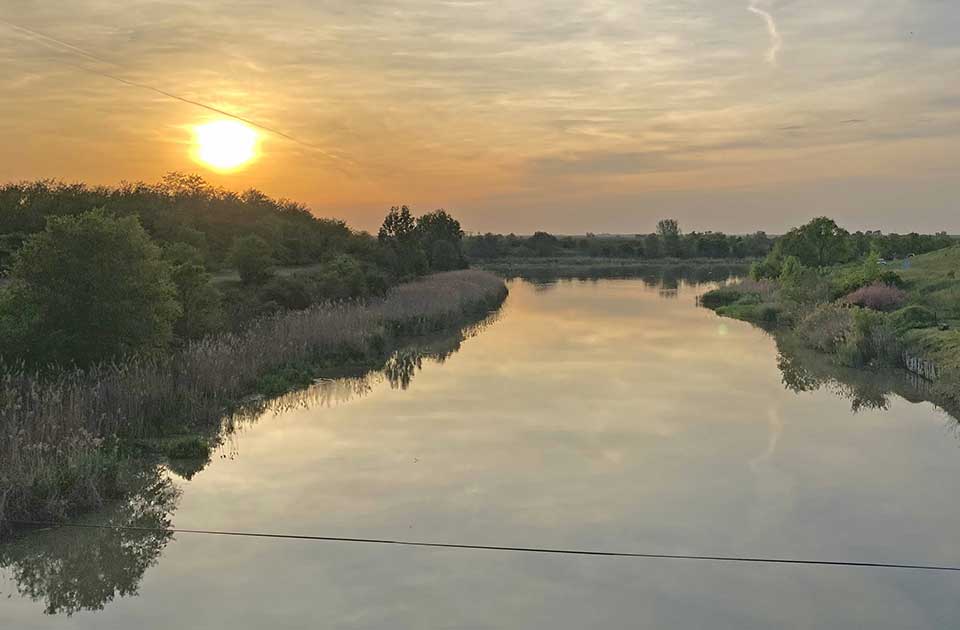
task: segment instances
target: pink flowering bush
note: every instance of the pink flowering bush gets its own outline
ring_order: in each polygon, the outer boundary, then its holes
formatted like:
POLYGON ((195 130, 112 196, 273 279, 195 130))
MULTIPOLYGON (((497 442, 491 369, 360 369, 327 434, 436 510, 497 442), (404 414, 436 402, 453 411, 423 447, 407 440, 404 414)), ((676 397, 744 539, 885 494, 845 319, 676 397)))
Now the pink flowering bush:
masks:
POLYGON ((904 291, 896 287, 878 283, 858 289, 842 299, 844 303, 863 307, 879 311, 891 311, 901 307, 906 300, 907 295, 904 291))

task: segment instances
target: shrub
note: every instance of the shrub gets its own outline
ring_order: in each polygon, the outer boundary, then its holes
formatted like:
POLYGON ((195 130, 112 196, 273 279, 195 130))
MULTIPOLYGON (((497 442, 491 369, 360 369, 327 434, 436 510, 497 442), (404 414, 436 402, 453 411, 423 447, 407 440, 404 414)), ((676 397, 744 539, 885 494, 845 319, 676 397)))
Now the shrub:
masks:
POLYGON ((700 301, 703 306, 713 309, 732 304, 737 301, 743 296, 740 292, 730 287, 723 287, 709 291, 700 297, 700 301))
POLYGON ((256 235, 251 234, 234 239, 230 254, 231 263, 237 268, 242 283, 246 285, 264 283, 271 275, 270 267, 274 264, 271 246, 262 238, 256 235))
POLYGON ((902 289, 878 283, 859 289, 848 295, 843 299, 844 303, 863 307, 879 311, 891 311, 897 309, 905 302, 907 295, 902 289))
POLYGON ((824 352, 834 352, 852 334, 854 327, 854 317, 851 309, 841 307, 831 304, 822 304, 816 308, 802 319, 797 326, 796 331, 799 337, 809 346, 824 352))
POLYGON ((872 363, 891 365, 897 364, 900 360, 901 350, 897 334, 888 315, 868 309, 852 309, 853 327, 851 333, 837 350, 840 363, 852 367, 860 367, 872 363))
POLYGON ((713 309, 738 302, 745 303, 751 302, 755 304, 773 300, 775 291, 773 283, 766 280, 745 279, 713 290, 701 296, 700 301, 702 305, 713 309))
POLYGON ((22 339, 8 338, 0 352, 8 359, 21 359, 33 364, 74 363, 82 365, 115 358, 123 354, 163 350, 173 338, 173 326, 182 310, 177 298, 177 290, 171 279, 171 267, 135 217, 116 218, 99 209, 78 215, 50 218, 45 230, 32 236, 17 254, 11 274, 13 284, 7 295, 14 298, 2 301, 0 319, 7 330, 24 334, 22 339))
MULTIPOLYGON (((18 365, 0 365, 0 473, 0 520, 61 516, 70 508, 99 503, 113 473, 103 462, 103 439, 115 436, 131 439, 157 436, 173 424, 180 429, 219 425, 226 406, 247 394, 267 375, 279 370, 282 378, 290 380, 310 377, 304 369, 341 356, 372 357, 383 351, 388 330, 419 334, 451 326, 463 318, 495 307, 506 297, 506 285, 494 275, 470 270, 444 273, 391 289, 385 298, 367 303, 326 303, 301 311, 283 313, 252 322, 242 333, 214 335, 190 343, 170 355, 136 355, 127 360, 41 374, 22 371, 18 365), (71 476, 62 477, 64 468, 71 476)), ((199 443, 187 444, 177 454, 197 454, 199 443)))
POLYGON ((430 252, 430 262, 432 270, 441 271, 447 271, 456 269, 462 267, 461 260, 461 256, 457 248, 452 242, 445 240, 436 240, 432 245, 430 252))
POLYGON ((913 329, 930 327, 936 325, 938 321, 937 315, 931 309, 917 305, 912 305, 903 308, 891 313, 890 318, 891 323, 897 331, 902 332, 913 329))

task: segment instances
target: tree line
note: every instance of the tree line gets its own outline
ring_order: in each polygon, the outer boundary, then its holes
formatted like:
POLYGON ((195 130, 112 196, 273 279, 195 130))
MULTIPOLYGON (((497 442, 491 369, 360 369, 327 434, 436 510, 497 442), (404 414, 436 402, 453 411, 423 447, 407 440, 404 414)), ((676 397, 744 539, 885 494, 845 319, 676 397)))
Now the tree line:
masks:
POLYGON ((599 236, 589 233, 584 236, 556 236, 541 230, 530 236, 504 235, 490 233, 467 236, 464 241, 464 250, 468 258, 482 260, 509 258, 540 258, 575 256, 595 258, 682 259, 704 258, 723 259, 741 259, 763 257, 770 251, 774 240, 762 231, 747 235, 729 235, 714 231, 684 233, 675 219, 664 219, 658 222, 656 233, 627 236, 599 236))
POLYGON ((807 268, 818 269, 860 260, 871 254, 879 261, 901 258, 927 253, 955 245, 959 241, 945 232, 928 235, 913 233, 902 235, 894 233, 884 234, 879 231, 858 231, 852 233, 838 225, 834 220, 827 217, 818 217, 803 225, 795 228, 777 239, 773 247, 764 260, 754 265, 751 276, 758 279, 781 277, 787 259, 792 259, 807 268))
POLYGON ((251 320, 283 309, 302 309, 323 301, 380 296, 396 283, 434 272, 466 267, 459 221, 442 209, 416 217, 407 206, 391 208, 377 236, 351 229, 342 221, 315 217, 304 206, 252 190, 239 194, 211 186, 198 177, 171 173, 160 184, 124 184, 112 188, 44 181, 0 186, 0 264, 8 280, 0 291, 0 359, 36 367, 54 364, 88 365, 130 354, 162 352, 175 345, 216 332, 241 329, 251 320), (214 274, 236 270, 240 280, 217 279, 214 274), (290 266, 306 266, 291 274, 290 266))

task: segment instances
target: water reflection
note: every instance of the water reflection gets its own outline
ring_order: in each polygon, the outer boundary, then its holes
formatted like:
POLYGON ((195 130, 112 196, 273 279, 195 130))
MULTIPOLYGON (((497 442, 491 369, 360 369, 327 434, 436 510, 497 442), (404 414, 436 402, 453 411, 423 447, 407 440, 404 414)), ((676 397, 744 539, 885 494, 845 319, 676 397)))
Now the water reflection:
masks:
POLYGON ((137 472, 132 493, 123 501, 98 514, 91 523, 106 526, 102 529, 62 528, 39 532, 0 546, 0 566, 9 572, 21 596, 43 603, 45 613, 71 615, 78 612, 101 610, 117 597, 135 596, 145 572, 155 564, 172 537, 170 533, 111 529, 117 527, 140 528, 150 530, 169 528, 180 492, 158 468, 154 467, 137 472))
POLYGON ((939 396, 929 382, 918 376, 902 369, 887 369, 869 370, 849 368, 838 365, 831 356, 805 347, 798 339, 787 333, 773 335, 778 352, 777 363, 785 387, 797 393, 814 392, 822 389, 851 401, 851 408, 854 413, 867 410, 888 410, 895 396, 913 403, 931 402, 954 419, 960 416, 960 411, 948 401, 939 396))
MULTIPOLYGON (((307 390, 257 404, 258 411, 235 421, 229 439, 244 447, 242 456, 215 459, 183 488, 174 519, 180 528, 533 546, 955 564, 959 556, 960 511, 945 480, 960 475, 956 441, 943 437, 942 416, 927 405, 908 405, 893 388, 878 391, 858 386, 856 415, 834 390, 851 382, 750 326, 695 307, 699 288, 681 277, 668 300, 647 280, 514 282, 500 321, 466 344, 470 330, 404 348, 372 374, 328 375, 307 390)), ((151 625, 246 630, 317 625, 367 630, 401 627, 532 628, 632 627, 749 630, 783 627, 940 630, 960 616, 954 582, 943 575, 755 566, 745 567, 425 550, 187 535, 163 541, 161 561, 125 586, 89 588, 102 596, 52 596, 29 576, 57 574, 62 591, 86 589, 69 581, 94 581, 74 555, 64 563, 44 542, 51 534, 77 536, 73 551, 85 544, 80 533, 43 532, 32 535, 33 549, 5 553, 0 589, 14 595, 0 604, 0 626, 38 630, 71 628, 117 630, 151 625), (38 613, 95 610, 101 600, 102 612, 51 618, 38 613), (35 555, 49 559, 44 569, 19 569, 35 555)), ((150 564, 112 554, 140 575, 150 564)))
POLYGON ((506 273, 507 277, 525 280, 531 282, 541 290, 547 290, 555 283, 567 283, 581 281, 597 281, 615 279, 639 279, 649 288, 658 289, 664 297, 675 297, 677 290, 682 284, 686 286, 696 286, 709 283, 722 282, 742 277, 749 271, 749 265, 737 264, 702 265, 701 264, 599 265, 578 267, 574 266, 551 266, 523 268, 506 273))

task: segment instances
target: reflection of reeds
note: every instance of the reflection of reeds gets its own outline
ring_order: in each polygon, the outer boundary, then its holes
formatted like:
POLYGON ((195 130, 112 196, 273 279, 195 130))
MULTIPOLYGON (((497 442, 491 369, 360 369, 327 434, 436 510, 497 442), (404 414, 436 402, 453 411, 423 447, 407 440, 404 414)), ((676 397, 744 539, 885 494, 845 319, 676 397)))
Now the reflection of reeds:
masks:
POLYGON ((186 426, 201 426, 220 421, 228 406, 248 394, 262 375, 287 364, 319 362, 342 356, 361 357, 379 352, 393 335, 425 333, 443 328, 469 312, 493 307, 503 299, 507 290, 500 278, 479 271, 459 271, 435 275, 393 288, 384 299, 370 303, 323 304, 300 312, 286 312, 258 321, 242 333, 212 336, 191 344, 172 356, 161 358, 140 357, 84 370, 67 370, 41 375, 6 366, 0 369, 0 518, 10 518, 60 515, 74 507, 96 504, 111 472, 102 447, 103 438, 152 436, 186 426))

